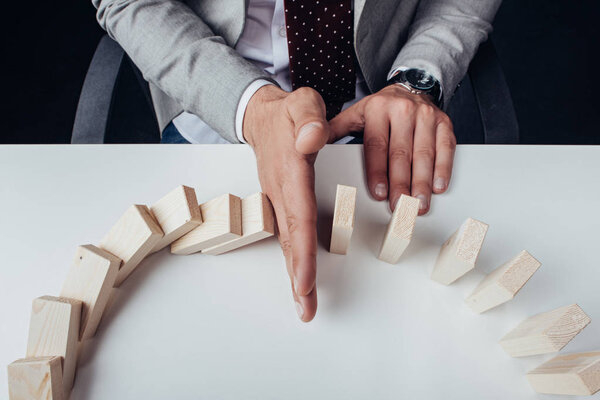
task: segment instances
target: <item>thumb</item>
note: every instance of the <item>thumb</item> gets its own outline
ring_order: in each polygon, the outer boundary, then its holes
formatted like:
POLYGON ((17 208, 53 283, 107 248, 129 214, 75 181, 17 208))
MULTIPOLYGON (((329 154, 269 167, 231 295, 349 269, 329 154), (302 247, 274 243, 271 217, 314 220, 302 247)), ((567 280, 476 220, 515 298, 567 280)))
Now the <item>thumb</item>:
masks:
POLYGON ((326 118, 325 104, 318 92, 310 88, 303 87, 292 92, 290 96, 288 110, 295 127, 295 147, 297 151, 303 154, 312 154, 317 152, 327 143, 330 138, 331 134, 330 128, 326 118))
POLYGON ((358 102, 340 113, 329 121, 329 124, 331 132, 331 137, 330 142, 333 142, 342 138, 353 132, 360 132, 364 130, 364 117, 362 103, 361 101, 358 102))

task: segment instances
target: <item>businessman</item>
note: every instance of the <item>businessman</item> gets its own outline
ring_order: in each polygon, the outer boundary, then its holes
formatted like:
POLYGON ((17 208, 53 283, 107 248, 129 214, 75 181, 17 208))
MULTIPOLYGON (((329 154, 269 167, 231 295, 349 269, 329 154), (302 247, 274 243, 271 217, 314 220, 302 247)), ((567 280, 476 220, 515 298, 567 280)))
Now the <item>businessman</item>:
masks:
POLYGON ((358 133, 363 137, 368 189, 377 201, 387 200, 392 210, 401 194, 409 194, 420 199, 420 215, 429 211, 432 193, 443 193, 449 185, 456 143, 450 119, 443 111, 481 42, 486 39, 500 0, 93 0, 100 25, 120 44, 139 68, 149 83, 164 143, 247 143, 254 149, 262 189, 269 197, 275 209, 279 234, 299 318, 306 322, 313 319, 317 308, 316 273, 316 227, 317 209, 314 191, 314 162, 318 152, 324 145, 358 133))

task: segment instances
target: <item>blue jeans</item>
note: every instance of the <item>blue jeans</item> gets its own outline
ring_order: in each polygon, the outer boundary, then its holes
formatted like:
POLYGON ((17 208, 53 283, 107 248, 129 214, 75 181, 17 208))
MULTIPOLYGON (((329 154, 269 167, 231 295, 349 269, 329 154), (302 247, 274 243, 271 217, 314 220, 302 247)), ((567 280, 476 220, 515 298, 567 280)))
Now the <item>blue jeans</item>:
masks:
MULTIPOLYGON (((161 143, 166 144, 189 144, 190 142, 185 139, 180 133, 172 122, 164 129, 162 136, 161 143)), ((362 144, 363 140, 362 136, 357 136, 347 144, 362 144)))

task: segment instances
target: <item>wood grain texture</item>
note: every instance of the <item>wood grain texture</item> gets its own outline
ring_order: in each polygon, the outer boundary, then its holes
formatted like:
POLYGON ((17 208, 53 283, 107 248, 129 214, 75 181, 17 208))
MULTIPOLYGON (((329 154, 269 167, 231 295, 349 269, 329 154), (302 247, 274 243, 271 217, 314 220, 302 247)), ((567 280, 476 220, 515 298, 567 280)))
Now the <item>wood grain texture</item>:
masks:
POLYGON ((79 335, 81 310, 82 302, 78 300, 48 296, 44 296, 33 300, 26 357, 57 356, 62 357, 63 394, 67 399, 73 386, 77 359, 77 346, 79 335))
POLYGON ((163 236, 162 230, 150 212, 147 206, 143 205, 132 205, 121 217, 101 241, 99 247, 109 252, 123 260, 115 282, 116 287, 120 286, 139 264, 151 251, 163 236))
POLYGON ((474 268, 485 237, 488 229, 488 225, 472 218, 468 218, 461 226, 442 246, 432 273, 431 279, 443 284, 449 285, 474 268))
POLYGON ((202 254, 218 255, 250 244, 275 235, 275 221, 273 208, 269 200, 265 194, 261 193, 256 193, 241 200, 242 236, 221 244, 202 250, 202 254))
POLYGON ((575 395, 592 395, 596 393, 600 390, 600 351, 592 351, 594 352, 566 354, 555 357, 539 366, 527 374, 527 378, 534 390, 539 393, 552 394, 575 395))
POLYGON ((393 264, 397 263, 399 259, 411 241, 419 208, 420 200, 411 196, 401 195, 395 208, 387 228, 378 257, 381 260, 393 264))
POLYGON ((175 254, 186 255, 202 251, 240 237, 242 234, 242 224, 241 201, 239 197, 229 194, 225 194, 200 205, 200 209, 203 221, 201 225, 195 228, 185 235, 171 244, 171 253, 175 254))
POLYGON ((182 185, 173 190, 150 207, 150 210, 163 231, 164 235, 154 247, 152 253, 161 250, 202 223, 202 218, 195 191, 193 188, 182 185))
POLYGON ((357 189, 355 187, 338 184, 336 190, 335 204, 332 227, 330 246, 330 253, 345 255, 347 253, 354 227, 357 189))
POLYGON ((505 335, 499 342, 506 352, 513 357, 528 356, 556 352, 560 350, 591 322, 590 318, 577 304, 573 304, 550 311, 538 314, 523 321, 514 329, 505 335))
POLYGON ((45 357, 35 357, 16 360, 7 366, 9 398, 11 400, 63 400, 62 371, 62 358, 57 356, 49 356, 45 357))
POLYGON ((542 264, 526 251, 524 250, 515 257, 493 271, 484 278, 475 289, 472 294, 467 297, 466 302, 472 310, 478 313, 484 312, 508 301, 513 298, 540 267, 542 264))
POLYGON ((94 336, 111 293, 122 261, 117 257, 106 251, 92 245, 83 245, 77 249, 73 263, 61 290, 60 296, 82 301, 82 309, 79 339, 84 340, 94 336))

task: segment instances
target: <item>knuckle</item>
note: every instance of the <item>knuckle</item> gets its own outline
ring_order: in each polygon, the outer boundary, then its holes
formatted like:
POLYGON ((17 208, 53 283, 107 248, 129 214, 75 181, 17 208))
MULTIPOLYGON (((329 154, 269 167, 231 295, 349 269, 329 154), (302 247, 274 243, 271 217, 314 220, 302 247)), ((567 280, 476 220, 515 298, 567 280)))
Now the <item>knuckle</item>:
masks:
POLYGON ((396 107, 398 112, 406 114, 412 114, 414 113, 416 109, 416 105, 413 100, 404 98, 400 98, 396 103, 396 107))
POLYGON ((391 150, 389 155, 390 161, 391 162, 401 162, 410 163, 412 155, 409 149, 403 147, 399 147, 391 150))
POLYGON ((386 96, 380 95, 375 95, 373 96, 372 96, 369 102, 370 107, 374 108, 375 109, 380 109, 388 104, 388 100, 386 96))
POLYGON ((438 118, 439 124, 445 125, 449 127, 451 129, 454 127, 450 118, 446 113, 442 112, 440 112, 438 118))
POLYGON ((436 108, 432 105, 424 103, 419 106, 419 110, 418 110, 420 115, 425 118, 429 118, 433 117, 436 112, 436 108))
POLYGON ((456 147, 456 138, 454 134, 447 134, 449 135, 444 135, 439 138, 439 143, 441 147, 443 147, 451 149, 455 149, 456 147))
POLYGON ((291 243, 289 239, 287 238, 280 238, 280 245, 284 254, 288 254, 291 250, 291 243))
POLYGON ((380 136, 369 136, 364 138, 364 146, 367 151, 386 152, 388 145, 388 141, 386 137, 380 136))
POLYGON ((314 100, 321 97, 320 96, 318 92, 314 89, 309 87, 300 87, 292 92, 292 93, 299 98, 307 98, 313 100, 314 100))
POLYGON ((286 222, 288 229, 289 234, 291 235, 298 230, 301 226, 309 224, 315 225, 316 224, 316 220, 312 217, 308 217, 300 218, 294 215, 288 215, 286 219, 286 222))
POLYGON ((419 147, 414 150, 414 157, 423 160, 432 162, 435 156, 434 150, 432 148, 426 147, 419 147))

